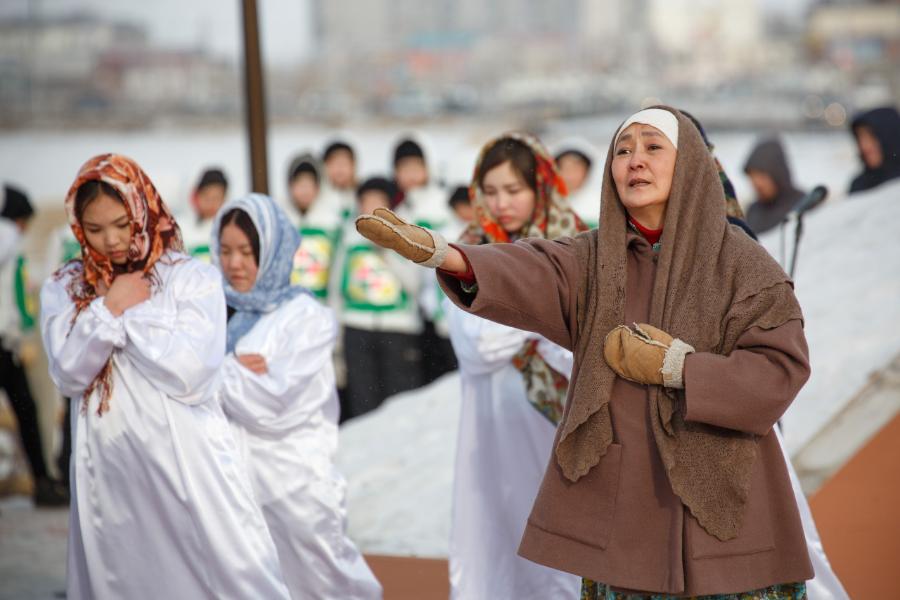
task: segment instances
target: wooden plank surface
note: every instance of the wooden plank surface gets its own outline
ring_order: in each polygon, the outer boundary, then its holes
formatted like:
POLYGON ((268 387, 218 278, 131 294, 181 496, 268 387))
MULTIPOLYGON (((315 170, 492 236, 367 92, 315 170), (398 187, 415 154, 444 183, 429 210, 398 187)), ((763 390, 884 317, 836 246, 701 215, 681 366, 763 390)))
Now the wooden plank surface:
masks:
POLYGON ((384 589, 384 600, 447 600, 449 593, 448 562, 443 559, 436 559, 371 555, 365 555, 366 560, 384 589))
POLYGON ((852 599, 857 600, 900 598, 900 415, 897 415, 809 500, 825 548, 833 567, 852 599))

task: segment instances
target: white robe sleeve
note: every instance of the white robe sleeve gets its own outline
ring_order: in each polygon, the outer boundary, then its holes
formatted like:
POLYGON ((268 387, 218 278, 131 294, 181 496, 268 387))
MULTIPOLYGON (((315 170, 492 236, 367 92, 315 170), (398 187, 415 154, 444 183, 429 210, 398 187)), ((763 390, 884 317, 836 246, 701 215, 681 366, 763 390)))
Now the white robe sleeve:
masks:
POLYGON ((403 288, 411 298, 417 298, 422 284, 421 273, 423 267, 403 258, 398 254, 392 251, 382 251, 383 258, 392 272, 397 278, 403 288))
POLYGON ((78 316, 73 325, 72 320, 75 315, 76 307, 69 297, 65 280, 48 279, 44 284, 41 294, 41 312, 40 316, 42 340, 48 356, 50 377, 64 396, 80 397, 103 367, 114 350, 125 346, 126 338, 122 316, 116 317, 106 308, 103 297, 97 298, 78 316))
POLYGON ((278 424, 295 423, 305 420, 321 409, 321 403, 331 397, 334 392, 334 378, 321 376, 330 365, 337 332, 333 313, 310 296, 293 300, 282 307, 265 323, 259 323, 236 344, 235 353, 226 355, 216 382, 218 395, 225 411, 231 418, 252 428, 261 426, 269 430, 278 428, 278 424), (239 363, 235 355, 260 354, 265 360, 269 371, 259 376, 239 363), (281 418, 290 411, 290 419, 281 418))
POLYGON ((538 343, 538 352, 549 366, 567 378, 570 378, 574 363, 574 358, 572 352, 552 342, 541 336, 538 343))
POLYGON ((16 255, 21 235, 15 224, 11 221, 4 218, 0 218, 0 264, 4 263, 8 260, 14 260, 16 255))
POLYGON ((206 400, 206 393, 224 357, 226 326, 224 293, 219 272, 194 260, 184 265, 176 266, 164 290, 157 293, 172 293, 176 302, 159 304, 144 302, 125 311, 122 316, 127 339, 124 351, 139 371, 166 395, 186 404, 197 404, 206 400))
POLYGON ((508 366, 515 355, 520 351, 527 340, 535 338, 536 334, 516 329, 490 321, 463 311, 445 299, 444 305, 450 330, 450 338, 462 371, 475 375, 482 375, 494 373, 508 366))
POLYGON ((809 557, 814 569, 814 578, 806 582, 809 600, 849 600, 848 594, 831 566, 824 549, 809 504, 801 487, 800 482, 791 460, 785 448, 784 440, 779 427, 774 427, 775 434, 781 448, 791 481, 807 544, 809 557))

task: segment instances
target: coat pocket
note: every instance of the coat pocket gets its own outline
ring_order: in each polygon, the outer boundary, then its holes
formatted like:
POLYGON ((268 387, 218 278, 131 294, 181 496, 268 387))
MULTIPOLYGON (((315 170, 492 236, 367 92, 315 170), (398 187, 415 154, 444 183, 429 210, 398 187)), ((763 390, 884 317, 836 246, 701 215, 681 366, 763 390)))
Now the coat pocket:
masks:
POLYGON ((745 510, 740 532, 736 538, 724 542, 709 534, 685 508, 687 545, 692 559, 699 559, 745 555, 772 550, 775 546, 770 495, 766 479, 765 466, 759 456, 755 462, 753 475, 751 481, 751 490, 745 510))
POLYGON ((612 443, 597 465, 575 483, 565 478, 556 462, 554 454, 535 501, 529 520, 530 524, 542 530, 595 547, 603 549, 607 546, 613 526, 621 467, 621 445, 612 443))

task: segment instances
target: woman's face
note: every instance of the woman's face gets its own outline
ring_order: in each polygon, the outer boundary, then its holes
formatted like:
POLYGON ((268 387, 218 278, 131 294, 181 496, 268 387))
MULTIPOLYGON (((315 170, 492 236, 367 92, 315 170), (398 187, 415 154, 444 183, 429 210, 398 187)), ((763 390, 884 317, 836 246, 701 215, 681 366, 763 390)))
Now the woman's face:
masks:
POLYGON ((747 169, 747 175, 750 180, 759 201, 766 203, 770 203, 775 200, 778 194, 778 187, 773 178, 766 172, 755 169, 747 169))
POLYGON ((325 169, 328 179, 334 187, 340 190, 348 189, 354 187, 355 175, 355 159, 350 153, 344 150, 337 150, 324 163, 325 169))
POLYGON ((390 208, 390 199, 387 194, 379 190, 371 190, 371 189, 362 193, 358 199, 359 213, 361 215, 373 214, 376 209, 381 208, 390 208))
POLYGON ((488 209, 493 219, 499 223, 507 233, 515 234, 521 231, 531 222, 535 207, 536 199, 535 193, 512 167, 511 162, 507 161, 488 171, 482 180, 481 187, 488 209))
POLYGON ((428 182, 428 170, 425 161, 419 157, 414 156, 402 158, 395 167, 395 179, 398 186, 404 193, 425 186, 428 182))
POLYGON ((877 169, 883 164, 883 155, 880 142, 870 127, 863 125, 859 125, 855 130, 859 151, 866 166, 870 169, 877 169))
POLYGON ((305 212, 313 205, 319 194, 319 185, 313 174, 303 173, 293 179, 290 185, 290 191, 291 199, 295 207, 301 212, 305 212))
POLYGON ((612 175, 620 200, 630 215, 645 227, 657 229, 662 228, 666 204, 670 194, 677 153, 676 149, 666 136, 653 126, 635 123, 622 132, 615 146, 612 164, 612 175))
POLYGON ((565 182, 569 194, 574 194, 582 188, 586 181, 589 175, 589 169, 587 165, 579 156, 572 154, 564 154, 557 162, 557 167, 561 177, 565 182))
POLYGON ((195 200, 197 213, 200 218, 205 220, 214 218, 216 214, 226 200, 227 188, 220 184, 209 184, 197 190, 195 200))
POLYGON ((90 247, 107 258, 115 265, 125 265, 128 261, 128 252, 131 240, 131 225, 129 217, 124 205, 119 199, 101 193, 86 205, 81 216, 81 225, 86 241, 90 247))
POLYGON ((225 278, 234 290, 242 293, 250 291, 253 287, 257 278, 258 266, 255 259, 251 242, 247 235, 235 223, 229 223, 222 228, 220 236, 220 263, 225 278))

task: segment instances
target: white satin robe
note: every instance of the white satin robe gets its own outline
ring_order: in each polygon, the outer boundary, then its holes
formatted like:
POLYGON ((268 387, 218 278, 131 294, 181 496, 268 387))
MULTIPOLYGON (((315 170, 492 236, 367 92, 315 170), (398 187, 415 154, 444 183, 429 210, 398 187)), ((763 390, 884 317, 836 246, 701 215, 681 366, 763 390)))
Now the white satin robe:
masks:
POLYGON ((791 481, 807 544, 809 557, 814 569, 815 574, 814 578, 806 582, 808 600, 849 600, 849 597, 831 566, 823 547, 809 504, 802 490, 798 476, 785 449, 784 440, 780 430, 776 427, 775 432, 783 453, 791 481))
POLYGON ((336 395, 332 353, 337 331, 333 313, 310 295, 299 295, 261 318, 239 341, 223 363, 214 387, 233 426, 249 470, 252 486, 274 539, 293 600, 318 599, 364 600, 382 598, 382 589, 352 541, 346 536, 345 481, 333 464, 337 447, 339 407, 336 395), (265 358, 269 372, 260 376, 239 364, 234 355, 259 354, 265 358))
POLYGON ((65 288, 70 277, 45 282, 41 296, 41 328, 51 376, 62 394, 72 398, 72 422, 71 498, 67 578, 67 599, 286 599, 290 597, 282 576, 275 547, 240 460, 238 448, 221 406, 207 393, 225 353, 225 307, 220 273, 183 255, 168 254, 156 266, 160 286, 149 299, 114 317, 99 297, 72 322, 76 309, 65 288), (112 389, 109 411, 98 417, 99 394, 92 394, 87 412, 81 410, 82 394, 111 354, 113 362, 112 389))
POLYGON ((462 401, 454 482, 450 550, 451 598, 458 600, 514 600, 578 599, 582 578, 528 561, 517 554, 522 535, 551 453, 556 430, 554 425, 528 402, 522 375, 510 362, 528 339, 540 339, 539 352, 553 368, 567 374, 573 366, 571 353, 534 334, 491 322, 464 312, 445 300, 451 340, 459 362, 462 386, 462 401))

